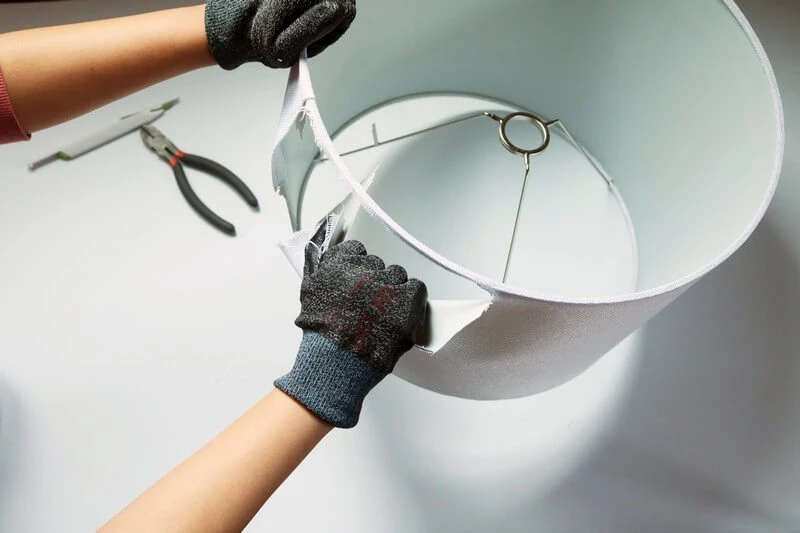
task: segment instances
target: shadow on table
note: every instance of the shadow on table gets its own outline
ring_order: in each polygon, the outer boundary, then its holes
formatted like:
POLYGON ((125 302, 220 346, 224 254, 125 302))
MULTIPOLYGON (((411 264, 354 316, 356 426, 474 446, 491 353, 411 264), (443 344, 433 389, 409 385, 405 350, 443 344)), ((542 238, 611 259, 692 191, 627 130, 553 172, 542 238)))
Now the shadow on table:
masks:
MULTIPOLYGON (((526 479, 543 475, 532 461, 520 460, 512 469, 498 456, 481 466, 487 473, 496 466, 498 474, 477 479, 458 475, 457 465, 444 477, 436 462, 461 461, 466 472, 476 468, 463 453, 470 443, 451 439, 443 452, 431 441, 428 454, 419 455, 425 447, 425 427, 438 424, 421 402, 413 416, 397 416, 399 410, 409 409, 383 394, 374 406, 387 471, 408 495, 407 507, 425 533, 494 531, 511 532, 585 531, 619 533, 640 531, 775 532, 800 527, 800 419, 800 281, 800 268, 767 221, 735 256, 695 286, 643 329, 632 377, 607 435, 572 472, 558 480, 549 491, 526 491, 526 479)), ((486 454, 474 458, 486 462, 486 454)))

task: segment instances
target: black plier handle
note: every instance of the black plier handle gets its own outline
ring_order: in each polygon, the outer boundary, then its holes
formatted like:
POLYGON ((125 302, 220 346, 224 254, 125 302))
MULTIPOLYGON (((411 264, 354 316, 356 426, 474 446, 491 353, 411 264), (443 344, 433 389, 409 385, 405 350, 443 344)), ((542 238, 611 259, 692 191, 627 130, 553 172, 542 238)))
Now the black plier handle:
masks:
POLYGON ((146 125, 141 128, 141 136, 145 145, 167 162, 173 170, 178 187, 186 200, 197 213, 212 225, 221 231, 232 236, 236 234, 235 226, 215 213, 203 203, 190 186, 184 169, 184 165, 204 172, 219 179, 227 184, 232 188, 252 207, 256 209, 259 207, 258 201, 246 184, 227 168, 214 161, 204 157, 183 152, 175 147, 173 143, 156 128, 150 125, 146 125))

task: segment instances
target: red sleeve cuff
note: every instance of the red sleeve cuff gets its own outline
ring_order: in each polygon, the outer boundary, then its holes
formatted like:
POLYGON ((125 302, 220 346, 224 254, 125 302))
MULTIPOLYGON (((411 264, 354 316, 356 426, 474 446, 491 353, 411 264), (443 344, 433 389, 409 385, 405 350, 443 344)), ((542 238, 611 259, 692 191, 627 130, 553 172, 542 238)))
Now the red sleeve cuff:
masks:
POLYGON ((2 72, 0 70, 0 144, 22 141, 30 139, 30 135, 24 131, 16 116, 10 99, 2 72))

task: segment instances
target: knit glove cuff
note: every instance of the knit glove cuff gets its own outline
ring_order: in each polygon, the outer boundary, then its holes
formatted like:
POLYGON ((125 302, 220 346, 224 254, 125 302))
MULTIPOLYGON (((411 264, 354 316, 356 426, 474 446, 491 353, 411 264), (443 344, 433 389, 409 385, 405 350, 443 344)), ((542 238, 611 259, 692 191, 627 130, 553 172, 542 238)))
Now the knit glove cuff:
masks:
POLYGON ((364 399, 369 392, 387 375, 383 372, 335 344, 321 335, 312 331, 305 331, 294 366, 289 373, 275 381, 275 386, 302 404, 324 422, 339 428, 352 428, 357 424, 364 399))

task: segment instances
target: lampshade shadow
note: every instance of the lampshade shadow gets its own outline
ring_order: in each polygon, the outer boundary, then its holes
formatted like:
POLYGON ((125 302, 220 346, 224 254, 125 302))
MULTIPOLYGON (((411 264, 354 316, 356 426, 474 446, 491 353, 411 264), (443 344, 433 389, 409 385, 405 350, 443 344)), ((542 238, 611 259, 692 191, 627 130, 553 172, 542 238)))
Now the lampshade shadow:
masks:
MULTIPOLYGON (((800 527, 800 512, 794 504, 800 492, 800 395, 796 384, 800 379, 800 266, 788 251, 767 219, 739 252, 655 318, 641 331, 630 379, 620 383, 622 398, 608 418, 608 428, 580 464, 546 491, 526 491, 530 479, 543 475, 542 465, 516 452, 516 465, 495 457, 481 470, 498 472, 483 479, 465 479, 458 475, 458 463, 447 469, 430 467, 437 461, 463 461, 470 442, 459 443, 457 436, 447 442, 451 450, 436 450, 437 442, 429 442, 430 458, 420 457, 426 437, 421 428, 438 425, 433 413, 418 409, 412 416, 395 416, 406 407, 384 394, 374 406, 389 474, 404 487, 426 531, 586 531, 607 532, 646 531, 774 532, 800 527)), ((537 421, 525 418, 523 409, 518 421, 526 426, 537 421)), ((487 461, 485 453, 475 460, 487 461)))

